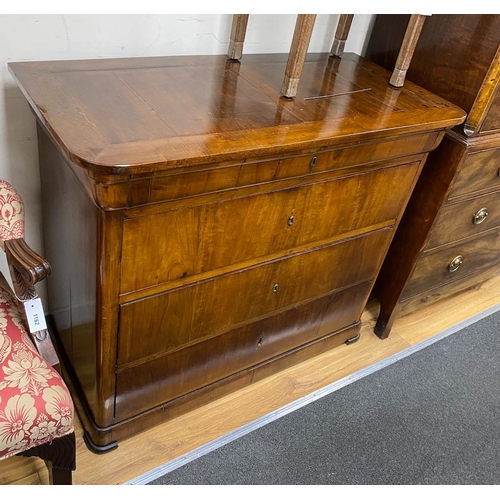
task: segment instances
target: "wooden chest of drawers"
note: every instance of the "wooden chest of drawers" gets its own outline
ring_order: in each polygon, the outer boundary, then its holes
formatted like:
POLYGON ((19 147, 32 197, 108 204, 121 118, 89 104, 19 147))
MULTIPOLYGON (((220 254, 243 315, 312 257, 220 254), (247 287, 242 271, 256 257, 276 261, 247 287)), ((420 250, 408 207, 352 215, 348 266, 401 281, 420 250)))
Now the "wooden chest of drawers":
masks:
POLYGON ((114 447, 115 441, 195 407, 285 367, 357 337, 361 315, 386 252, 428 152, 438 145, 447 129, 463 121, 464 111, 411 84, 398 91, 388 85, 390 73, 353 55, 337 60, 321 54, 308 56, 298 96, 292 101, 278 95, 287 55, 245 56, 240 63, 213 56, 10 64, 11 69, 37 116, 43 197, 46 254, 54 268, 49 284, 50 311, 79 397, 89 445, 101 451, 114 447))
MULTIPOLYGON (((382 339, 388 336, 394 319, 427 304, 480 284, 500 271, 500 93, 500 15, 448 15, 433 15, 426 20, 407 75, 408 79, 440 95, 466 110, 468 115, 463 126, 457 127, 447 133, 441 144, 429 157, 386 258, 374 289, 382 307, 375 330, 382 339)), ((369 47, 367 57, 390 68, 403 35, 408 15, 377 16, 369 47)))

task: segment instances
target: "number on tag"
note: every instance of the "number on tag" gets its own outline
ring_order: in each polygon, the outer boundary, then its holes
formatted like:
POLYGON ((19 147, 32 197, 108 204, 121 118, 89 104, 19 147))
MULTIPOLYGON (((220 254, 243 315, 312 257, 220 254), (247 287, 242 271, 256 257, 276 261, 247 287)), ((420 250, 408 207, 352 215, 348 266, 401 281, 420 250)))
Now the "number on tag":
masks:
POLYGON ((40 298, 35 299, 24 302, 24 305, 29 326, 30 332, 33 333, 43 330, 47 328, 42 304, 40 298))

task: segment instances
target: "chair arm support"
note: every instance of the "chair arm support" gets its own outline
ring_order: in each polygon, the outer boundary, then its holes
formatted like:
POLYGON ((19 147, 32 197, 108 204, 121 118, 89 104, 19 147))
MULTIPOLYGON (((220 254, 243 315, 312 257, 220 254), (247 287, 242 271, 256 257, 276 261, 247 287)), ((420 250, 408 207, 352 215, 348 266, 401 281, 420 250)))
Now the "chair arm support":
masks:
POLYGON ((8 240, 4 241, 4 247, 10 272, 16 295, 22 300, 28 300, 38 297, 34 285, 50 275, 51 269, 49 262, 32 250, 23 238, 18 239, 8 240))

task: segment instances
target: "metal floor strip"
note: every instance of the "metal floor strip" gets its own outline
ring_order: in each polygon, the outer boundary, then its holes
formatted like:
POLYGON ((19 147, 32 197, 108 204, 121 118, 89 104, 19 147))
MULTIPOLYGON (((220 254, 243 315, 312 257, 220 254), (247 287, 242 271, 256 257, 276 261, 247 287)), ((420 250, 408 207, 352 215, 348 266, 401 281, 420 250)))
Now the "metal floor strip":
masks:
POLYGON ((496 312, 500 311, 500 303, 470 318, 459 323, 428 339, 368 367, 343 378, 293 402, 263 416, 235 430, 162 465, 123 484, 126 485, 145 485, 162 476, 245 435, 278 419, 356 381, 411 355, 452 334, 496 312))

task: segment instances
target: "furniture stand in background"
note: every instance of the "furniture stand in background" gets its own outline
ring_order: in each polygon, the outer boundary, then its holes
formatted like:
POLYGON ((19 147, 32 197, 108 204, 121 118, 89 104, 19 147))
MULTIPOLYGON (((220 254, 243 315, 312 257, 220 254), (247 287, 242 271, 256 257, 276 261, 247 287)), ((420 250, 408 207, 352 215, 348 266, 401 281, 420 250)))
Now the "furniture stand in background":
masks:
MULTIPOLYGON (((423 28, 406 78, 468 111, 464 124, 449 131, 439 147, 429 157, 389 251, 374 290, 382 308, 374 331, 382 338, 387 337, 395 318, 422 306, 480 284, 500 271, 500 15, 447 15, 430 16, 423 28)), ((390 69, 397 55, 408 17, 404 15, 377 15, 366 57, 390 69)))
POLYGON ((409 83, 399 90, 389 85, 390 72, 355 55, 308 54, 295 99, 286 99, 279 94, 289 55, 254 55, 231 61, 225 55, 10 63, 11 71, 37 117, 43 200, 44 238, 48 258, 55 263, 48 289, 50 310, 79 399, 88 445, 97 452, 115 448, 117 441, 203 404, 359 336, 360 318, 386 252, 429 151, 437 147, 446 130, 462 122, 466 114, 461 109, 409 83))
MULTIPOLYGON (((316 14, 299 14, 297 17, 291 45, 281 89, 281 96, 292 98, 296 96, 316 18, 316 14)), ((403 87, 407 70, 411 62, 412 56, 426 17, 425 15, 413 14, 409 16, 406 30, 399 46, 398 55, 390 80, 390 84, 395 87, 403 87)), ((249 14, 235 14, 233 18, 228 53, 228 57, 233 60, 241 60, 249 18, 249 14)), ((350 14, 340 14, 331 51, 332 56, 341 58, 344 52, 345 44, 347 40, 354 15, 350 14)))

